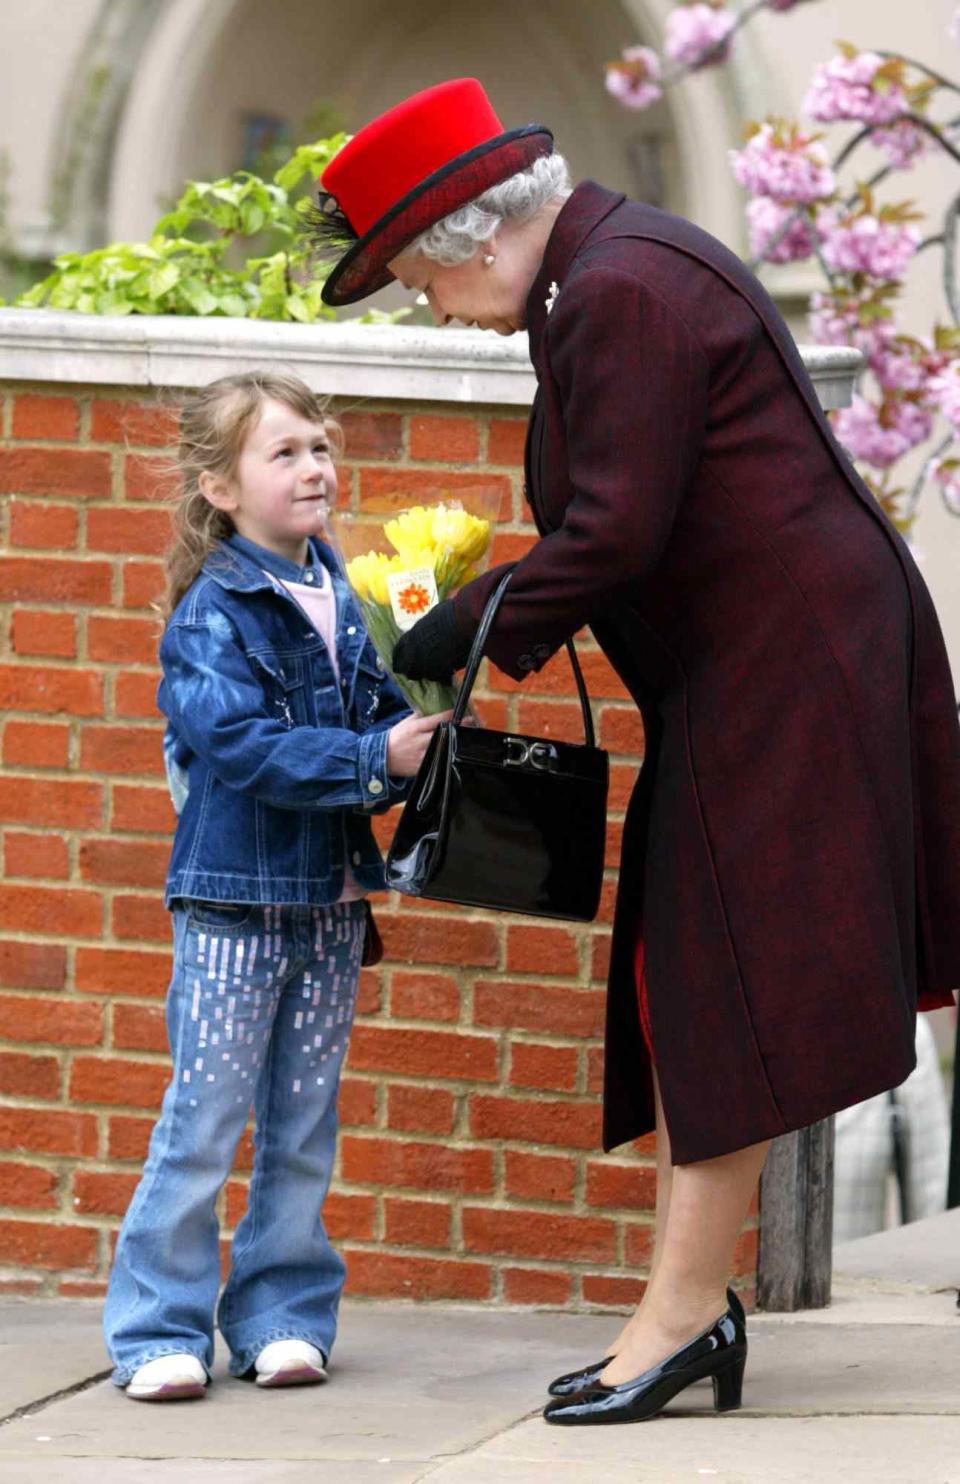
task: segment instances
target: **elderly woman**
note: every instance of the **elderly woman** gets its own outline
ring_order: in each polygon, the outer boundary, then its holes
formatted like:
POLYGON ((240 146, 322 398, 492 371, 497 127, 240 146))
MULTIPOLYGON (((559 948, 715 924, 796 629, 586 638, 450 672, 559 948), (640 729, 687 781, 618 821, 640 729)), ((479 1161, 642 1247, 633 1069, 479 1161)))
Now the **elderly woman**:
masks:
MULTIPOLYGON (((739 1406, 746 1345, 742 1308, 726 1288, 734 1248, 771 1140, 902 1082, 913 1066, 916 1008, 950 1002, 960 976, 960 738, 948 665, 931 600, 907 549, 836 443, 788 331, 762 287, 733 254, 694 225, 586 181, 571 191, 565 166, 542 125, 504 131, 478 82, 462 78, 411 97, 361 130, 326 169, 319 234, 340 256, 323 291, 329 304, 352 303, 394 279, 427 298, 439 325, 455 320, 506 334, 526 328, 538 383, 526 448, 526 487, 542 539, 515 567, 486 652, 517 680, 538 669, 586 623, 642 710, 647 749, 624 831, 608 998, 604 1147, 657 1130, 656 1240, 644 1299, 602 1360, 554 1382, 546 1419, 567 1425, 647 1419, 689 1383, 711 1375, 718 1409, 739 1406)), ((410 677, 443 677, 462 665, 499 568, 430 612, 398 643, 394 664, 410 677)))

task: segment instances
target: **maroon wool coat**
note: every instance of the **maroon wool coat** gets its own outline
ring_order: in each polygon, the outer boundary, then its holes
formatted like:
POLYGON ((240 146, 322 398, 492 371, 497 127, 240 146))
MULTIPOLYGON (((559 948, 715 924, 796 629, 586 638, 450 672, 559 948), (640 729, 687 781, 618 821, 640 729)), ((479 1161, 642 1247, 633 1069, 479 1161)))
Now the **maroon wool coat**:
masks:
MULTIPOLYGON (((692 224, 585 182, 574 191, 556 221, 528 303, 529 345, 539 384, 528 433, 526 479, 543 538, 517 566, 487 651, 508 674, 522 679, 587 622, 643 713, 648 750, 626 817, 608 996, 603 1147, 635 1138, 655 1126, 650 1063, 638 1018, 632 955, 642 929, 653 1039, 674 1161, 710 1158, 802 1126, 903 1081, 913 1067, 917 993, 942 994, 960 985, 960 732, 945 649, 929 594, 906 547, 837 445, 788 330, 758 280, 722 245, 692 224)), ((454 602, 459 626, 472 634, 496 571, 465 588, 454 602)))

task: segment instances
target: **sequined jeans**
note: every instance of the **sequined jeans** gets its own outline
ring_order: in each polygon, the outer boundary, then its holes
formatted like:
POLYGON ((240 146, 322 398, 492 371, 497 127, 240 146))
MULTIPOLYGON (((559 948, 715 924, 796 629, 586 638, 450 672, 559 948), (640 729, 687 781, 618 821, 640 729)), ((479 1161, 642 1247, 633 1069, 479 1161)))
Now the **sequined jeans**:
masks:
POLYGON ((230 1351, 230 1372, 246 1373, 265 1344, 280 1338, 304 1338, 330 1357, 346 1265, 330 1244, 320 1215, 334 1161, 337 1126, 336 1095, 353 1016, 364 934, 363 902, 316 908, 184 903, 174 909, 174 964, 167 1004, 167 1027, 174 1065, 142 1177, 122 1225, 105 1305, 104 1328, 117 1386, 126 1384, 137 1367, 164 1354, 190 1352, 210 1371, 214 1345, 214 1317, 230 1351), (252 1105, 255 1117, 255 1154, 247 1207, 233 1238, 230 1275, 219 1301, 219 1232, 215 1205, 252 1105))

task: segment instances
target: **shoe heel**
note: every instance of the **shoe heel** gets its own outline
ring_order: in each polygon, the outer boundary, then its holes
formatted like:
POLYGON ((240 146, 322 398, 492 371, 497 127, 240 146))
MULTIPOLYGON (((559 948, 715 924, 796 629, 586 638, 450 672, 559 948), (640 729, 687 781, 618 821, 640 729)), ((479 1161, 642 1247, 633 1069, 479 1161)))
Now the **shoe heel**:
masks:
POLYGON ((721 1371, 712 1376, 716 1412, 722 1412, 739 1409, 742 1401, 742 1386, 746 1360, 744 1356, 737 1359, 721 1371))

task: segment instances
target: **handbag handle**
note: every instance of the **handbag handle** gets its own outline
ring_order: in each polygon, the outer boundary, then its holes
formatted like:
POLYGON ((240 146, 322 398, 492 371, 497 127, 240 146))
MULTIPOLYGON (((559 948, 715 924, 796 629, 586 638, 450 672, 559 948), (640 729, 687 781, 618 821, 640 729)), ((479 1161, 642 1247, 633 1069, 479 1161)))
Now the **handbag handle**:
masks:
MULTIPOLYGON (((508 572, 502 578, 488 600, 472 644, 463 679, 457 698, 451 725, 456 726, 462 723, 479 668, 484 656, 485 644, 513 572, 508 572)), ((573 671, 582 713, 586 745, 593 748, 595 744, 594 726, 587 691, 576 653, 574 642, 571 638, 565 643, 573 671)))

